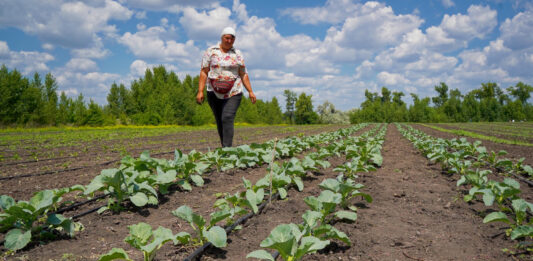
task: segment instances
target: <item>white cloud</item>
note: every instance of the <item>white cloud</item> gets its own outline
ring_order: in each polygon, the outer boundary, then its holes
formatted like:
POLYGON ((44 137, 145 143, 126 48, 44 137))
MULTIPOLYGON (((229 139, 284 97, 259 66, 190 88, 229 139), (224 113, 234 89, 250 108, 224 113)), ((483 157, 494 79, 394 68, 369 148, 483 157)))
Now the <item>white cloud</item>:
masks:
POLYGON ((89 59, 81 58, 74 58, 67 62, 66 66, 69 70, 74 71, 86 72, 90 71, 94 71, 98 69, 98 67, 95 62, 89 59))
POLYGON ((219 0, 178 0, 180 1, 172 0, 128 0, 126 4, 131 7, 149 10, 153 11, 157 11, 180 12, 183 7, 210 8, 219 5, 219 0))
POLYGON ((303 24, 317 24, 323 22, 334 24, 342 22, 348 17, 352 16, 361 6, 361 5, 350 0, 328 0, 323 7, 297 8, 290 8, 286 9, 281 12, 284 15, 289 16, 295 20, 303 24))
POLYGON ((378 73, 377 77, 380 83, 387 85, 410 84, 409 83, 411 82, 403 76, 403 75, 395 73, 383 72, 379 72, 381 73, 378 73))
POLYGON ((235 27, 235 23, 230 18, 231 10, 223 7, 218 7, 209 11, 205 11, 199 12, 193 8, 188 7, 183 9, 183 16, 179 20, 181 25, 186 31, 189 38, 195 40, 202 40, 215 41, 220 38, 220 33, 225 27, 230 26, 235 27))
POLYGON ((88 48, 96 41, 99 33, 112 33, 116 31, 115 27, 108 24, 109 20, 128 20, 131 16, 133 12, 116 2, 111 0, 99 1, 94 1, 93 5, 89 2, 74 2, 59 0, 52 0, 48 1, 34 0, 22 1, 14 0, 2 1, 0 12, 0 25, 16 27, 28 34, 38 36, 43 42, 70 48, 88 48))
POLYGON ((426 29, 427 47, 435 51, 442 52, 447 52, 467 47, 469 42, 475 38, 484 39, 487 35, 493 31, 497 24, 497 12, 491 9, 487 6, 480 6, 472 5, 468 8, 467 15, 461 14, 455 14, 451 15, 445 14, 439 26, 432 26, 426 29))
POLYGON ((483 39, 488 34, 497 26, 497 12, 493 10, 488 6, 482 6, 472 5, 468 8, 467 15, 460 14, 452 15, 445 14, 440 26, 451 38, 468 41, 477 38, 483 39))
POLYGON ((118 39, 119 43, 126 45, 136 57, 150 60, 166 62, 175 62, 186 65, 186 67, 197 66, 199 67, 201 52, 195 45, 191 39, 184 43, 179 43, 171 39, 175 33, 175 28, 171 27, 167 30, 166 28, 159 26, 155 26, 133 33, 127 32, 118 39))
POLYGON ((6 42, 2 41, 0 41, 0 58, 9 56, 9 48, 6 42))
POLYGON ((507 18, 504 23, 500 26, 501 36, 502 40, 504 41, 504 45, 514 50, 519 50, 527 48, 531 48, 533 45, 533 11, 519 13, 511 19, 507 18))
POLYGON ((101 59, 110 55, 110 51, 107 49, 105 49, 104 45, 100 37, 97 37, 93 43, 92 46, 86 47, 88 48, 72 49, 70 54, 74 57, 81 58, 90 58, 101 59))
POLYGON ((77 95, 81 93, 88 100, 89 98, 100 104, 106 104, 106 97, 113 82, 123 83, 122 76, 118 74, 98 72, 94 66, 88 65, 90 68, 83 68, 83 63, 91 64, 81 60, 75 61, 72 60, 63 67, 57 69, 52 72, 55 77, 59 87, 57 92, 65 92, 66 95, 73 96, 77 95), (77 65, 78 67, 72 65, 77 65))
POLYGON ((439 53, 433 53, 429 52, 424 55, 417 61, 406 65, 405 69, 412 72, 417 73, 424 73, 424 75, 430 75, 446 73, 450 71, 455 67, 458 62, 458 60, 454 57, 445 56, 439 53))
POLYGON ((238 0, 234 0, 233 3, 232 10, 236 15, 239 21, 244 22, 248 20, 249 19, 248 14, 246 10, 246 6, 244 4, 240 4, 240 1, 238 0))
POLYGON ((251 16, 242 26, 237 29, 237 37, 235 42, 235 46, 243 51, 244 57, 248 68, 263 69, 277 69, 285 67, 285 56, 288 52, 288 46, 281 46, 283 38, 275 28, 275 22, 269 18, 259 18, 255 16, 251 16))
POLYGON ((134 76, 138 77, 144 75, 145 72, 148 67, 148 65, 145 61, 141 60, 135 60, 130 66, 130 73, 134 76))
POLYGON ((54 45, 45 43, 45 44, 42 45, 42 48, 49 51, 53 50, 55 47, 54 45))
POLYGON ((32 51, 11 51, 7 43, 3 41, 0 41, 0 64, 5 64, 10 70, 16 69, 26 76, 35 72, 44 73, 50 70, 46 63, 55 59, 54 56, 47 53, 32 51))
POLYGON ((447 9, 448 8, 455 6, 455 3, 451 0, 442 0, 443 7, 444 5, 447 9))
POLYGON ((162 18, 160 21, 162 27, 166 27, 164 28, 168 27, 168 22, 169 22, 167 18, 162 18))
POLYGON ((422 24, 423 20, 413 15, 395 15, 391 7, 377 2, 368 2, 363 5, 351 16, 347 18, 341 28, 339 29, 333 27, 329 29, 325 41, 330 41, 334 42, 341 47, 350 48, 357 50, 376 50, 399 43, 402 39, 403 35, 417 28, 422 24))
POLYGON ((139 12, 135 12, 135 18, 141 20, 141 19, 145 19, 147 18, 146 13, 146 11, 137 11, 139 12))

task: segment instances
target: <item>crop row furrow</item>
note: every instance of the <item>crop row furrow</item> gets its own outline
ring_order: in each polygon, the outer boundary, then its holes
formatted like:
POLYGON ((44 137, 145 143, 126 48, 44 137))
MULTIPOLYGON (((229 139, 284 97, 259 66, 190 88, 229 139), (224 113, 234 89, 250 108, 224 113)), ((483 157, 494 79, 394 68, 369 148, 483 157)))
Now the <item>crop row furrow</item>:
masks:
POLYGON ((440 163, 443 169, 449 173, 459 175, 457 186, 462 186, 469 191, 464 197, 464 201, 468 202, 478 200, 478 196, 487 207, 495 206, 499 209, 484 216, 483 223, 502 222, 508 225, 506 235, 512 239, 520 241, 519 247, 529 252, 533 244, 524 240, 533 240, 533 204, 520 197, 521 192, 519 182, 509 177, 504 177, 503 181, 490 180, 489 175, 493 172, 486 167, 505 167, 503 174, 516 173, 521 174, 525 173, 529 174, 529 166, 522 164, 523 159, 516 162, 506 159, 498 159, 504 152, 496 153, 487 151, 485 147, 480 146, 481 142, 477 141, 470 143, 465 139, 438 139, 424 133, 409 126, 404 126, 397 124, 398 128, 404 137, 405 137, 431 161, 440 163))

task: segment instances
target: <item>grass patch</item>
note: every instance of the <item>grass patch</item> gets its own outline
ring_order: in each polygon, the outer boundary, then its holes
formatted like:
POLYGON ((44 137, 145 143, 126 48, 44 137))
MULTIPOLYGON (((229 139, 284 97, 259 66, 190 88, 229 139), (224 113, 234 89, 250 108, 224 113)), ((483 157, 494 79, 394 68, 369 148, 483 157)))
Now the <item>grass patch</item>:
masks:
POLYGON ((447 129, 431 125, 418 123, 421 125, 440 131, 454 134, 462 136, 465 136, 477 139, 492 141, 492 142, 506 144, 516 145, 527 146, 533 146, 533 144, 519 141, 503 139, 491 136, 484 135, 477 133, 469 131, 461 130, 455 130, 447 129))

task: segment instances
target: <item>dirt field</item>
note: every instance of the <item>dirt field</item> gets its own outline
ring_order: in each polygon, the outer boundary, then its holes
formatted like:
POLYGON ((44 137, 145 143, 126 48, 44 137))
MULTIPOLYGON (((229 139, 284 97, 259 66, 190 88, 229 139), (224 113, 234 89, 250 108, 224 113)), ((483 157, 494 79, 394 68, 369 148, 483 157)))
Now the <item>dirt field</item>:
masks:
MULTIPOLYGON (((377 171, 361 173, 356 181, 365 185, 363 191, 370 194, 375 201, 366 204, 358 198, 351 202, 358 205, 358 220, 354 223, 337 222, 334 226, 351 237, 352 247, 336 242, 317 254, 306 256, 303 260, 514 260, 518 259, 502 252, 502 248, 512 248, 514 243, 502 235, 502 226, 495 224, 483 224, 480 214, 487 208, 481 203, 466 204, 462 199, 463 189, 455 186, 458 177, 442 174, 440 166, 432 164, 412 146, 410 142, 401 135, 393 124, 389 124, 382 150, 383 164, 377 171)), ((210 173, 206 178, 206 184, 200 188, 196 187, 190 192, 176 191, 164 197, 159 206, 140 209, 133 207, 118 214, 107 212, 101 215, 94 213, 84 216, 79 220, 86 228, 73 239, 55 240, 42 245, 35 244, 12 256, 7 260, 94 260, 114 247, 125 248, 132 259, 141 261, 142 255, 123 241, 129 232, 127 226, 141 222, 150 223, 154 229, 158 226, 169 228, 174 232, 191 230, 188 225, 172 215, 171 211, 186 203, 197 213, 206 214, 212 211, 216 193, 225 192, 233 193, 242 190, 242 176, 254 182, 266 174, 266 165, 258 168, 230 171, 223 173, 210 173)), ((345 161, 344 157, 329 159, 332 167, 315 174, 304 181, 305 187, 303 193, 291 188, 288 199, 274 202, 259 215, 252 218, 243 225, 243 229, 228 235, 228 247, 221 249, 210 249, 199 259, 204 260, 244 260, 248 253, 259 248, 260 242, 265 239, 274 227, 283 223, 300 223, 302 214, 308 209, 302 198, 320 193, 318 184, 326 178, 333 178, 338 175, 332 169, 345 161)), ((89 170, 60 174, 35 176, 24 179, 1 180, 0 194, 8 194, 24 198, 33 191, 50 187, 61 187, 77 184, 86 184, 99 172, 94 165, 89 170)), ((527 157, 526 163, 532 165, 532 149, 518 146, 483 143, 490 150, 505 149, 512 158, 527 157)), ((158 260, 183 260, 193 249, 166 244, 158 253, 158 260)), ((451 135, 420 126, 414 126, 433 136, 451 138, 451 135)), ((314 132, 331 131, 339 127, 331 126, 314 132)), ((530 189, 525 184, 522 189, 529 197, 530 189)), ((80 209, 64 215, 71 216, 84 210, 80 209)), ((103 204, 99 202, 83 208, 87 209, 103 204)), ((367 128, 355 134, 360 135, 367 128)))
MULTIPOLYGON (((100 149, 106 144, 110 146, 113 141, 104 140, 90 142, 90 150, 84 151, 75 146, 61 147, 62 152, 66 155, 78 154, 72 157, 57 157, 46 160, 35 161, 30 158, 23 158, 17 161, 0 162, 0 195, 8 195, 19 200, 28 200, 34 192, 46 189, 69 187, 76 184, 86 185, 104 169, 112 168, 119 165, 122 156, 120 151, 104 151, 100 149)), ((140 145, 134 149, 129 150, 128 154, 137 157, 144 151, 149 151, 153 157, 170 159, 174 157, 174 149, 178 148, 186 154, 193 149, 203 152, 220 147, 219 139, 215 129, 192 132, 178 132, 177 134, 134 139, 127 142, 140 145)), ((328 131, 333 131, 345 126, 331 126, 325 125, 312 128, 285 128, 290 131, 279 132, 280 127, 235 128, 234 146, 253 143, 261 143, 276 138, 283 138, 296 135, 312 135, 328 131)), ((23 155, 29 154, 28 151, 21 150, 18 154, 23 155)))

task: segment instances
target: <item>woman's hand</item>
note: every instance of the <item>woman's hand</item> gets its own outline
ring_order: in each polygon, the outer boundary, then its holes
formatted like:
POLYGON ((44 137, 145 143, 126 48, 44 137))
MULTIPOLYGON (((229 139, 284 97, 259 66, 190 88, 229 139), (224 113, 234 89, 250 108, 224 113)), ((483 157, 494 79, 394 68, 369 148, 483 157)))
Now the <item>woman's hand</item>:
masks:
POLYGON ((253 105, 254 104, 256 103, 256 97, 254 93, 253 92, 249 92, 249 97, 253 105))
POLYGON ((207 78, 208 73, 210 69, 209 67, 204 67, 206 68, 202 68, 200 72, 199 79, 198 93, 196 97, 196 102, 201 105, 204 100, 204 90, 207 78))
POLYGON ((204 100, 204 95, 203 90, 202 92, 198 92, 197 96, 196 97, 196 101, 198 104, 202 104, 202 103, 204 100))

